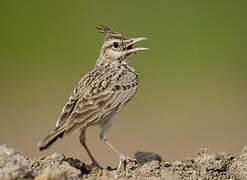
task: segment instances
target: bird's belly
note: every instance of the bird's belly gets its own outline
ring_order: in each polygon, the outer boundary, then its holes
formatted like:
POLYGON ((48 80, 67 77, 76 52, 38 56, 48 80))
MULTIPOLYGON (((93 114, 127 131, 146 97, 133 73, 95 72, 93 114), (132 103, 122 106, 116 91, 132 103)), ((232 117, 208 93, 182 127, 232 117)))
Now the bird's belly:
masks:
POLYGON ((120 112, 119 110, 118 112, 117 112, 108 119, 107 121, 112 124, 118 119, 120 112))
POLYGON ((111 125, 118 119, 120 112, 118 112, 120 111, 116 112, 110 116, 106 118, 99 123, 100 125, 107 124, 111 124, 111 125))

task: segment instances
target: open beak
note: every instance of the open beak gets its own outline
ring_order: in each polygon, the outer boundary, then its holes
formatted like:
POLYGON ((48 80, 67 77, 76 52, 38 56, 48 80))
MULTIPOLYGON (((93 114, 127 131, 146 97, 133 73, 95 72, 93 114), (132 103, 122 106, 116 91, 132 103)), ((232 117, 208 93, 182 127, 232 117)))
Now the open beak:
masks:
POLYGON ((147 38, 141 37, 137 38, 134 38, 126 40, 127 47, 126 54, 126 55, 130 55, 140 51, 150 50, 148 49, 150 48, 136 47, 134 49, 133 45, 138 42, 143 40, 147 40, 147 38))

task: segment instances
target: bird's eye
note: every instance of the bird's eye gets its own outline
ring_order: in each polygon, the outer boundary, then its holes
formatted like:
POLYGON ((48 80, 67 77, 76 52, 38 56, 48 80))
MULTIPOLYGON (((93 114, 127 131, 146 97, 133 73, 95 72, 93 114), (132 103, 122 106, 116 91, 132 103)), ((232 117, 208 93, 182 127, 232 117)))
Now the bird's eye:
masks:
POLYGON ((114 48, 118 48, 119 46, 118 42, 114 42, 113 44, 114 48))

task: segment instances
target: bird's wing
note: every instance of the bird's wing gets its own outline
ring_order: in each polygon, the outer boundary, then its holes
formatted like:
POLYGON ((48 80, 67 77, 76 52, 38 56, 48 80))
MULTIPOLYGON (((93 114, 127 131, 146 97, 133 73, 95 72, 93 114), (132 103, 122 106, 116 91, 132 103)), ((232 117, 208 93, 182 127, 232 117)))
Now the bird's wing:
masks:
POLYGON ((72 95, 71 95, 63 108, 61 113, 56 123, 56 129, 58 129, 64 125, 67 121, 72 113, 77 104, 78 100, 82 97, 84 93, 82 89, 79 88, 85 86, 85 81, 88 79, 89 73, 88 73, 81 79, 74 89, 72 95))
MULTIPOLYGON (((66 104, 62 114, 60 117, 66 117, 66 127, 65 132, 68 133, 73 132, 74 130, 96 124, 110 117, 118 111, 132 98, 135 93, 137 89, 137 77, 136 73, 128 71, 121 71, 114 72, 110 70, 104 72, 100 71, 92 73, 87 77, 87 81, 84 77, 84 82, 80 84, 77 91, 82 92, 84 94, 77 99, 73 101, 74 103, 70 103, 70 99, 67 104, 66 104), (66 108, 67 105, 70 108, 66 108), (90 81, 90 76, 92 78, 90 81)), ((65 120, 61 120, 62 123, 65 120)))
POLYGON ((79 98, 71 96, 63 108, 62 112, 59 117, 56 124, 56 129, 60 128, 61 126, 65 124, 66 121, 69 117, 73 111, 79 99, 79 98))

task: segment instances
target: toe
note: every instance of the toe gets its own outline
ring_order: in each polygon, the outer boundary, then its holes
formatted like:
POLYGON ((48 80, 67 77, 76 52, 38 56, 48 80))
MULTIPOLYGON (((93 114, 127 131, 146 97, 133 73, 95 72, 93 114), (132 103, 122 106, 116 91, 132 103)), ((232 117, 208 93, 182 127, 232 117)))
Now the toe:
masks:
POLYGON ((121 168, 122 170, 122 166, 123 166, 123 170, 127 169, 126 168, 127 161, 135 162, 137 160, 134 158, 130 158, 132 157, 125 156, 121 154, 120 156, 120 160, 117 170, 118 172, 121 168))

